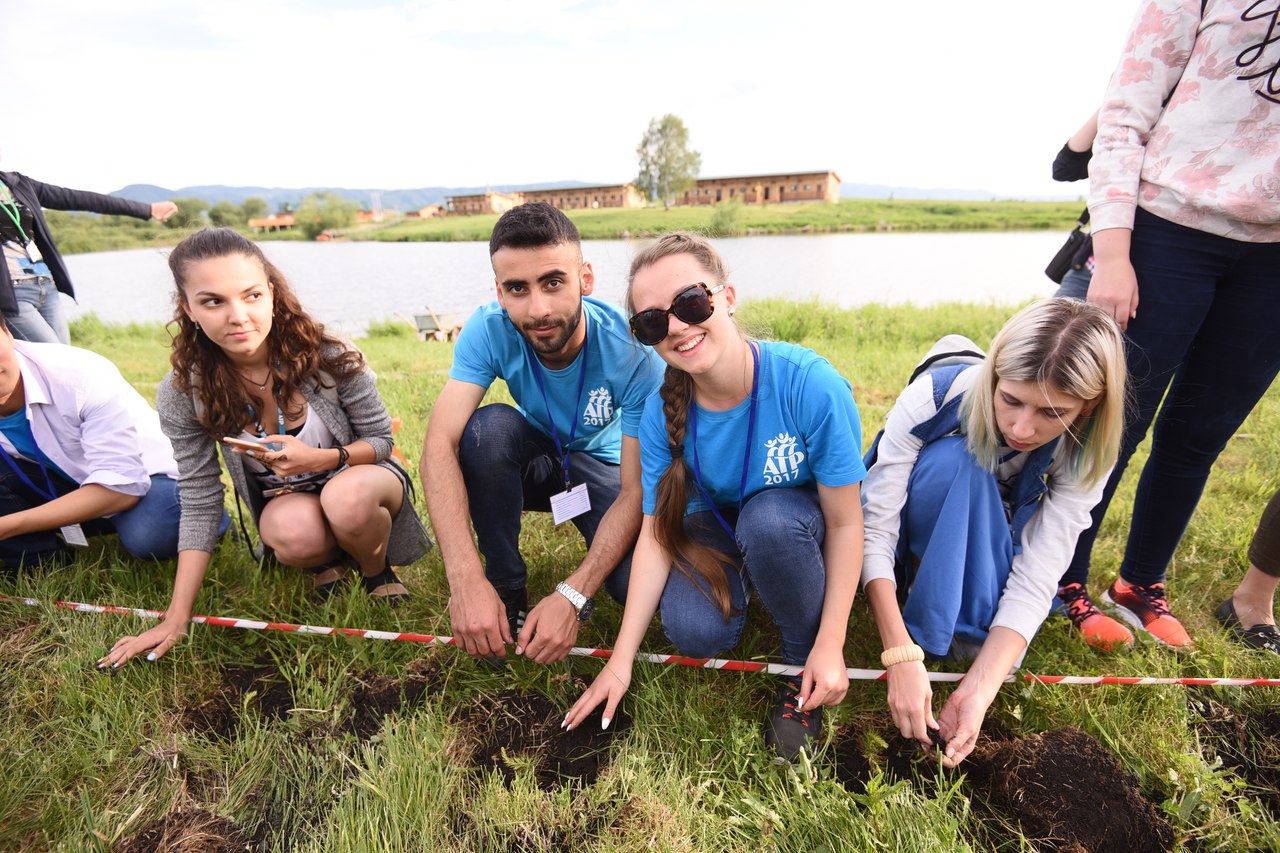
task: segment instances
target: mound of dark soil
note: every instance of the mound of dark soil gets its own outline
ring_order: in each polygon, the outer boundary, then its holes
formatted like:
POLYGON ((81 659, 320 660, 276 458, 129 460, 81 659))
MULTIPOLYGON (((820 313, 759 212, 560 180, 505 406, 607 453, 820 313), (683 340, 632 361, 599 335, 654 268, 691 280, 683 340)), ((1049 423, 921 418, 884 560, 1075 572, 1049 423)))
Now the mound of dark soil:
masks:
POLYGON ((148 822, 135 834, 119 842, 113 849, 113 853, 231 853, 251 849, 253 843, 232 820, 198 809, 190 809, 172 813, 148 822))
POLYGON ((607 732, 601 730, 601 708, 597 710, 572 731, 560 729, 565 711, 541 695, 507 690, 495 696, 483 698, 462 713, 463 721, 471 730, 477 745, 471 757, 472 766, 497 770, 508 785, 514 778, 514 770, 509 762, 516 757, 530 758, 534 762, 538 786, 544 790, 553 790, 574 779, 585 785, 593 784, 606 762, 608 744, 620 732, 630 727, 631 718, 619 709, 607 732))
MULTIPOLYGON (((864 715, 847 723, 835 735, 827 755, 832 764, 835 777, 850 792, 862 793, 867 782, 881 770, 889 783, 925 775, 931 778, 939 766, 936 757, 925 752, 915 740, 902 737, 887 712, 864 715), (887 745, 870 760, 867 756, 866 732, 875 732, 886 737, 887 745)), ((1014 739, 1016 735, 998 719, 990 718, 984 724, 978 744, 1000 742, 1014 739)))
POLYGON ((381 729, 385 717, 397 711, 402 707, 417 704, 440 691, 444 678, 439 664, 433 659, 415 659, 407 668, 403 678, 397 679, 370 670, 358 677, 350 695, 351 715, 344 728, 364 741, 372 737, 381 729))
POLYGON ((293 696, 289 685, 283 681, 278 671, 270 666, 231 666, 223 667, 222 682, 212 694, 186 709, 183 715, 183 726, 189 730, 226 739, 234 737, 238 724, 237 712, 248 696, 250 706, 262 717, 273 720, 283 720, 294 706, 293 696))
POLYGON ((1172 828, 1138 790, 1136 779, 1125 773, 1112 754, 1090 735, 1071 727, 1007 741, 981 741, 964 764, 973 786, 983 794, 990 806, 1017 822, 1024 836, 1040 849, 1097 853, 1154 853, 1171 849, 1176 839, 1172 828))
POLYGON ((1188 693, 1188 702, 1200 719, 1199 727, 1203 732, 1206 757, 1219 757, 1223 764, 1248 782, 1254 794, 1275 816, 1280 817, 1280 708, 1270 707, 1251 713, 1242 713, 1216 700, 1207 689, 1188 693))

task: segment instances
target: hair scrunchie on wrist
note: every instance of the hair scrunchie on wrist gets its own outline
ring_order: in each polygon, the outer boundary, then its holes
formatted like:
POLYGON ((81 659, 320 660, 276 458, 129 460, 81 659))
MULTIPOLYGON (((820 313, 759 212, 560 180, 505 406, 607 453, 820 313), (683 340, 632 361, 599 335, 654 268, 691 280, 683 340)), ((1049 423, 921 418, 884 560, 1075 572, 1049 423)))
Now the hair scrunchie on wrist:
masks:
POLYGON ((923 649, 918 645, 913 643, 893 647, 882 652, 880 657, 882 666, 886 669, 901 663, 912 662, 922 662, 925 656, 923 649))

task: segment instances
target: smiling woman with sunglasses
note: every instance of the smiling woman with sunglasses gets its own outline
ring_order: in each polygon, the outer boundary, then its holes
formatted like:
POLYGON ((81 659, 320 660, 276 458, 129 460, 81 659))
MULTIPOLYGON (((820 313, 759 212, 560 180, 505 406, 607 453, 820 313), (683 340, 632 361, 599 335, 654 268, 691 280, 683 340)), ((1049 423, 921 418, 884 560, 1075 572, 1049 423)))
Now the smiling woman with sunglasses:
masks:
POLYGON ((861 429, 850 386, 824 358, 792 344, 747 340, 732 319, 737 298, 720 257, 708 242, 689 233, 664 236, 633 259, 627 300, 634 336, 654 348, 668 365, 660 393, 649 398, 641 425, 640 438, 645 514, 634 556, 626 609, 616 648, 604 671, 568 713, 564 724, 572 729, 603 701, 605 727, 630 683, 632 662, 655 611, 661 609, 664 630, 683 655, 708 658, 735 646, 744 628, 749 590, 754 589, 778 626, 784 662, 805 666, 803 678, 789 679, 780 689, 765 737, 783 761, 792 761, 803 747, 811 751, 821 732, 822 708, 839 703, 849 688, 842 647, 860 569, 863 532, 859 485, 866 473, 860 459, 861 429))

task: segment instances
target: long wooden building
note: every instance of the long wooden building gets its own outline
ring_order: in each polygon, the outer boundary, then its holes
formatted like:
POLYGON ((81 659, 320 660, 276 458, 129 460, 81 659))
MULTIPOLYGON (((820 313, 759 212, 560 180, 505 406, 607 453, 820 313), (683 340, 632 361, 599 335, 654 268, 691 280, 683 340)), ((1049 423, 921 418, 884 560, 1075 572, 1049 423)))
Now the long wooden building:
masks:
POLYGON ((821 201, 831 203, 838 203, 841 179, 833 170, 698 179, 695 185, 676 200, 678 205, 706 205, 737 199, 749 204, 821 201))
MULTIPOLYGON (((697 179, 694 187, 675 199, 675 205, 709 205, 737 199, 749 204, 801 202, 839 202, 841 178, 832 170, 816 171, 697 179)), ((492 192, 447 197, 445 206, 448 215, 499 214, 528 201, 545 202, 563 210, 611 208, 637 208, 646 206, 646 198, 633 184, 624 184, 530 190, 507 193, 492 192)))

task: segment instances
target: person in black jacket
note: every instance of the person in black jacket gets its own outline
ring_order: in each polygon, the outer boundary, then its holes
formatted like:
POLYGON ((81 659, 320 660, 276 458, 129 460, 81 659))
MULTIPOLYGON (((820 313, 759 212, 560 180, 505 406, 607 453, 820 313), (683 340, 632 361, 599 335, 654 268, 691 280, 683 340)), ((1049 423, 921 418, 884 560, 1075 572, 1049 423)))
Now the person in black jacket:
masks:
POLYGON ((86 191, 73 190, 33 180, 19 173, 0 171, 0 243, 5 261, 0 267, 0 310, 15 338, 26 341, 70 343, 69 329, 59 292, 75 298, 71 280, 43 214, 43 208, 123 215, 144 219, 167 220, 178 209, 171 200, 149 204, 86 191))

